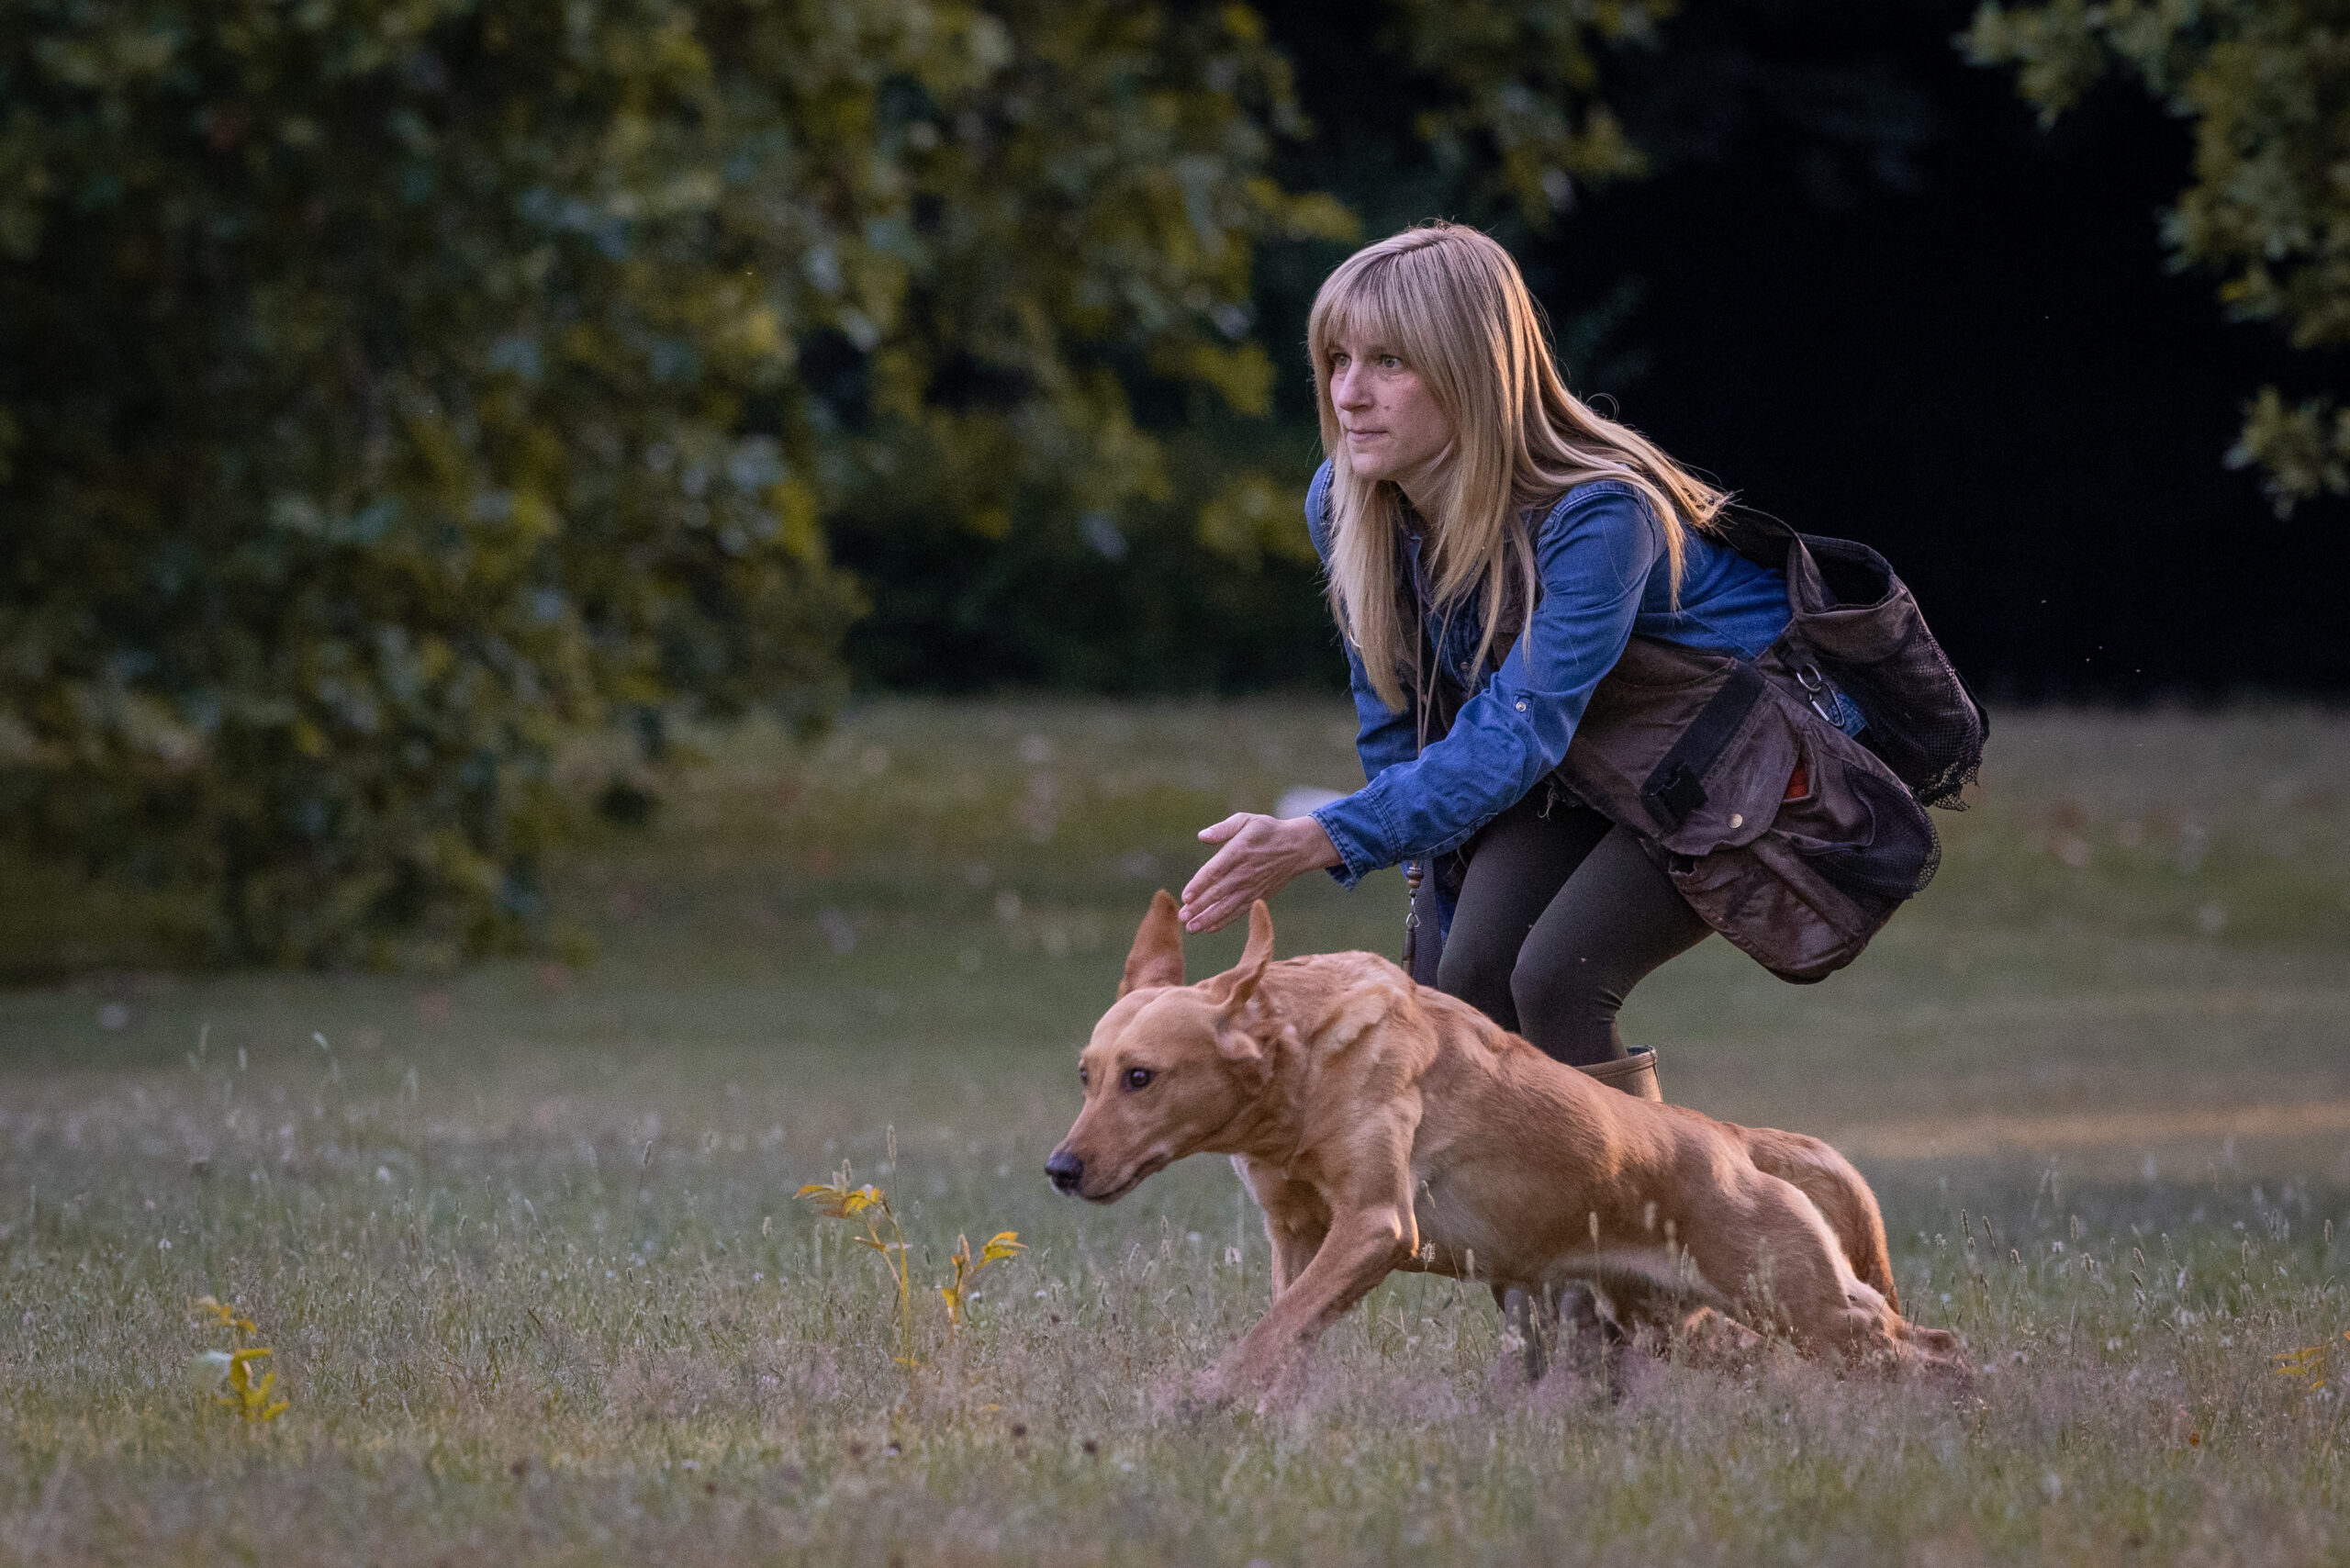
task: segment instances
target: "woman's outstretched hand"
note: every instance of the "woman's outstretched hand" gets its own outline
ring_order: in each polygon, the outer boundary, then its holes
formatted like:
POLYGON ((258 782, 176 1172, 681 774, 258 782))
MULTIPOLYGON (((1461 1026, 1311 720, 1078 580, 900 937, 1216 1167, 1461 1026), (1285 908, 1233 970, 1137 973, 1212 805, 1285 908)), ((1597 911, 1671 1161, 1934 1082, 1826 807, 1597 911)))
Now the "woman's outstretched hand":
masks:
POLYGON ((1243 812, 1200 831, 1199 839, 1222 846, 1184 888, 1179 913, 1186 929, 1193 934, 1218 930, 1249 908, 1255 899, 1269 898, 1292 879, 1308 871, 1338 864, 1341 859, 1319 822, 1311 816, 1287 819, 1243 812))

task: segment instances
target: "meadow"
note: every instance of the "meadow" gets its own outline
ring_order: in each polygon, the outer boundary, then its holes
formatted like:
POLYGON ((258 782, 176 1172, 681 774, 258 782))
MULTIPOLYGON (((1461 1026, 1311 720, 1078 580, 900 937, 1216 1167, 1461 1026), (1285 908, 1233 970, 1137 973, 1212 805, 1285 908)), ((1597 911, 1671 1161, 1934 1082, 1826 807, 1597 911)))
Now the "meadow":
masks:
MULTIPOLYGON (((702 738, 702 764, 648 775, 616 747, 583 747, 565 767, 582 801, 621 779, 661 800, 642 825, 600 824, 551 872, 578 961, 509 961, 430 974, 179 974, 143 955, 150 904, 15 867, 0 940, 23 981, 0 1001, 0 1561, 26 1563, 1168 1563, 2350 1562, 2343 1376, 2350 1365, 2350 717, 2315 710, 2001 713, 1975 809, 1942 817, 1940 877, 1853 969, 1817 987, 1784 986, 1717 941, 1662 970, 1627 1012, 1627 1035, 1659 1047, 1667 1094, 1709 1113, 1832 1137, 1877 1186, 1908 1311, 1962 1334, 1981 1372, 1969 1397, 1772 1361, 1740 1375, 1649 1362, 1610 1378, 1565 1366, 1529 1388, 1484 1293, 1433 1280, 1391 1282, 1329 1335, 1297 1397, 1270 1413, 1186 1417, 1171 1396, 1264 1309, 1264 1238, 1223 1161, 1185 1161, 1106 1210, 1054 1197, 1039 1167, 1077 1109, 1074 1051, 1103 1005, 1150 890, 1189 875, 1196 827, 1295 787, 1355 779, 1345 704, 1304 699, 1167 705, 884 702, 808 745, 757 728, 702 738), (913 1366, 882 1259, 793 1194, 841 1174, 885 1189, 907 1242, 913 1366), (977 1276, 958 1330, 938 1294, 957 1243, 1011 1230, 1027 1249, 977 1276), (222 1404, 218 1356, 241 1342, 276 1380, 250 1411, 222 1404), (252 1320, 248 1334, 192 1305, 209 1294, 252 1320)), ((1349 894, 1319 880, 1276 902, 1281 951, 1397 947, 1403 890, 1391 873, 1349 894)), ((1237 931, 1192 944, 1195 975, 1237 955, 1237 931)))

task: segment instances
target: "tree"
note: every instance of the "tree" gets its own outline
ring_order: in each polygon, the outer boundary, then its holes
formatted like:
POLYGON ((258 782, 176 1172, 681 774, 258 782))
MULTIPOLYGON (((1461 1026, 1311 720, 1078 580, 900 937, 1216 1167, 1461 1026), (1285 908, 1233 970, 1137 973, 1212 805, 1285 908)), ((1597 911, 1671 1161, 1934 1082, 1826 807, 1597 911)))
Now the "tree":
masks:
POLYGON ((1577 183, 1595 185, 1644 173, 1647 162, 1598 94, 1603 50, 1612 47, 1656 44, 1659 24, 1678 7, 1672 0, 1594 0, 1573 5, 1528 4, 1521 0, 1395 0, 1392 25, 1396 62, 1424 74, 1437 86, 1438 99, 1418 116, 1417 128, 1448 164, 1480 171, 1489 189, 1505 195, 1529 220, 1540 225, 1572 201, 1577 183))
MULTIPOLYGON (((1003 636, 1011 661, 972 668, 1109 686, 1261 676, 1281 637, 1326 639, 1294 510, 1301 426, 1269 416, 1277 377, 1253 297, 1259 246, 1352 239, 1347 208, 1276 179, 1279 146, 1304 136, 1286 56, 1248 6, 1179 0, 24 0, 0 14, 0 810, 22 845, 111 872, 213 889, 216 954, 281 961, 392 963, 543 941, 538 864, 568 822, 548 766, 565 734, 628 715, 656 747, 664 714, 772 709, 813 724, 840 689, 839 644, 853 621, 1003 636)), ((1641 166, 1595 91, 1604 50, 1651 39, 1667 0, 1393 2, 1374 29, 1341 29, 1411 95, 1410 134, 1467 201, 1543 224, 1575 191, 1641 166)))
MULTIPOLYGON (((844 407, 890 456, 829 522, 839 557, 877 588, 848 644, 861 677, 883 684, 971 688, 1011 683, 1126 691, 1328 682, 1344 677, 1297 507, 1320 451, 1302 342, 1304 308, 1322 274, 1363 235, 1349 210, 1380 230, 1438 215, 1535 229, 1551 225, 1582 189, 1638 174, 1643 163, 1604 104, 1600 77, 1610 50, 1653 45, 1668 0, 1559 5, 1514 0, 1393 0, 1376 8, 1294 0, 1262 13, 1269 37, 1237 6, 1184 10, 1161 36, 1153 82, 1181 82, 1193 70, 1243 84, 1259 148, 1284 185, 1335 195, 1303 204, 1228 276, 1239 295, 1215 316, 1229 346, 1200 376, 1169 376, 1165 351, 1104 353, 1089 364, 1126 425, 1109 476, 1049 465, 1024 471, 1000 457, 996 401, 1027 382, 1016 346, 977 356, 957 351, 964 323, 941 319, 936 356, 956 368, 923 409, 874 419, 867 362, 843 355, 844 407), (1181 40, 1245 18, 1251 52, 1214 54, 1181 40), (1294 62, 1297 96, 1317 104, 1310 127, 1298 117, 1288 79, 1294 62)), ((1092 75, 1141 58, 1130 37, 1055 31, 1076 46, 1038 62, 1027 95, 1043 141, 1149 136, 1150 121, 1094 122, 1092 75)), ((1057 246, 1027 203, 1033 182, 996 179, 993 234, 968 252, 982 271, 1017 277, 1057 246)))
POLYGON ((1024 47, 991 88, 1009 106, 995 135, 954 148, 937 172, 936 264, 911 281, 897 335, 869 351, 836 341, 807 366, 856 463, 827 527, 842 555, 875 586, 875 612, 857 641, 867 676, 906 684, 1049 683, 1113 689, 1213 684, 1217 666, 1199 652, 1248 640, 1249 613, 1198 615, 1224 590, 1276 617, 1283 594, 1234 564, 1256 540, 1293 533, 1294 505, 1261 506, 1288 476, 1266 458, 1263 428, 1275 373, 1252 308, 1253 261, 1259 241, 1350 237, 1353 218, 1328 197, 1286 195, 1268 169, 1277 140, 1303 133, 1285 62, 1247 6, 1164 6, 1028 0, 999 13, 1024 47), (1236 498, 1263 510, 1264 534, 1234 535, 1236 498))
MULTIPOLYGON (((2039 6, 1983 6, 1963 42, 1971 60, 2017 68, 2020 90, 2051 124, 2114 69, 2132 75, 2194 127, 2193 181, 2164 221, 2163 237, 2177 265, 2221 272, 2220 299, 2233 317, 2277 322, 2297 349, 2350 346, 2350 185, 2341 173, 2350 162, 2350 7, 2333 0, 2053 0, 2039 6)), ((2318 494, 2350 495, 2350 414, 2329 393, 2294 402, 2270 386, 2247 403, 2243 433, 2226 459, 2234 466, 2257 465, 2280 515, 2318 494)))
POLYGON ((1249 245, 1264 235, 1335 231, 1344 216, 1265 177, 1266 147, 1289 115, 1287 77, 1250 11, 1082 0, 913 5, 884 0, 584 0, 557 9, 514 0, 24 0, 0 15, 0 791, 10 830, 37 849, 218 890, 217 950, 243 958, 372 962, 514 946, 543 930, 535 868, 565 821, 546 768, 559 737, 618 711, 821 713, 860 590, 830 562, 823 520, 879 488, 912 484, 963 528, 1005 530, 1031 508, 1109 509, 1166 483, 1128 403, 1136 381, 1202 388, 1244 409, 1263 396, 1264 352, 1246 338, 1249 245))

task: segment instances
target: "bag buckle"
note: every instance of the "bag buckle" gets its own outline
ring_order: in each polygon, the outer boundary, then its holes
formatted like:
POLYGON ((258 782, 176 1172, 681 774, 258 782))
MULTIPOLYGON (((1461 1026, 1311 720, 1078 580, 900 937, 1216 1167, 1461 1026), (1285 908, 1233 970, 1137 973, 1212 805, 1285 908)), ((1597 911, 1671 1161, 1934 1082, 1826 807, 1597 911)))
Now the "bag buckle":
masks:
POLYGON ((1685 762, 1675 766, 1662 781, 1644 793, 1643 799, 1669 832, 1677 830, 1695 811, 1706 803, 1708 796, 1700 780, 1685 762))
POLYGON ((1423 865, 1417 861, 1405 861, 1402 868, 1407 885, 1407 904, 1404 925, 1404 932, 1402 947, 1402 966, 1409 975, 1416 972, 1418 933, 1421 925, 1418 905, 1418 898, 1424 876, 1423 865))
POLYGON ((1807 694, 1807 699, 1813 711, 1832 727, 1842 729, 1842 719, 1833 700, 1833 693, 1816 666, 1807 660, 1794 667, 1795 678, 1807 694))

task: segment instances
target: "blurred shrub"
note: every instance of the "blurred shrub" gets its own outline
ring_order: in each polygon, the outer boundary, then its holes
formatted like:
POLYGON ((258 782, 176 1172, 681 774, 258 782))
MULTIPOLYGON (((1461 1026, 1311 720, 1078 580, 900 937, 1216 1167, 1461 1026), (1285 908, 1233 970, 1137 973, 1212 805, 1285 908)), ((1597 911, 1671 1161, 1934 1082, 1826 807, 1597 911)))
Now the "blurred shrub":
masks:
MULTIPOLYGON (((1192 388, 1242 414, 1262 408, 1270 369, 1248 316, 1250 243, 1264 236, 1343 233, 1346 214, 1266 178, 1267 139, 1294 123, 1286 73, 1251 11, 1091 0, 914 5, 881 0, 14 0, 0 16, 0 823, 37 851, 218 891, 214 952, 283 961, 388 963, 516 946, 541 929, 535 864, 566 820, 546 776, 552 743, 615 707, 822 715, 860 590, 829 558, 820 519, 901 517, 983 540, 1047 520, 1113 553, 1120 510, 1166 502, 1165 460, 1131 412, 1135 388, 1192 388)), ((1244 483, 1225 512, 1255 517, 1244 483)))
POLYGON ((1605 50, 1651 44, 1672 0, 1562 6, 1541 0, 1388 0, 1371 7, 1294 1, 1261 13, 1229 6, 1134 6, 1003 12, 1023 39, 1049 15, 1052 43, 1020 57, 1024 129, 973 168, 992 198, 964 209, 975 230, 965 288, 1032 287, 1032 269, 1065 248, 1069 216, 1034 200, 1035 180, 1013 172, 1061 147, 1091 147, 1104 176, 1084 187, 1085 230, 1126 235, 1141 215, 1181 273, 1219 257, 1207 282, 1150 284, 1154 319, 1206 307, 1214 333, 1173 342, 1105 344, 1073 386, 1066 457, 1011 399, 1049 372, 1028 368, 1028 322, 1055 319, 1048 310, 923 315, 950 375, 928 382, 926 400, 879 403, 887 356, 827 360, 879 433, 891 468, 827 519, 837 553, 875 591, 847 645, 860 678, 883 686, 957 690, 1019 686, 1128 692, 1336 686, 1344 673, 1300 513, 1305 484, 1321 455, 1303 341, 1305 308, 1323 274, 1364 234, 1330 201, 1289 202, 1277 230, 1202 181, 1194 83, 1229 93, 1248 113, 1219 120, 1214 145, 1270 160, 1292 185, 1327 188, 1386 225, 1450 215, 1518 232, 1548 226, 1577 192, 1641 167, 1597 92, 1605 50), (1297 137, 1286 59, 1314 70, 1300 87, 1319 105, 1311 140, 1297 137), (1194 260, 1198 234, 1284 233, 1308 241, 1248 251, 1219 241, 1194 260))

